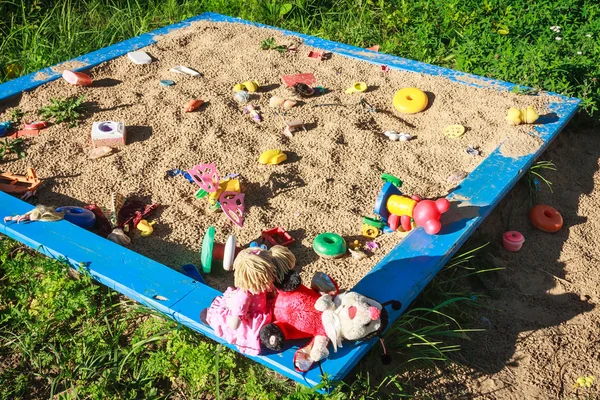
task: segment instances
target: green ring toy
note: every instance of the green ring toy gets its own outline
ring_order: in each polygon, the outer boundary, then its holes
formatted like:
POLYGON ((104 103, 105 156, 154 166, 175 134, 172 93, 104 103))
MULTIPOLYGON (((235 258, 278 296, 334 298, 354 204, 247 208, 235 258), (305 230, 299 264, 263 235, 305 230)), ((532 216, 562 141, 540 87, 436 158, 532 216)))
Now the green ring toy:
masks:
POLYGON ((316 253, 321 257, 326 258, 336 258, 340 257, 345 254, 347 249, 345 240, 339 235, 334 233, 327 232, 319 235, 313 240, 313 248, 316 253))

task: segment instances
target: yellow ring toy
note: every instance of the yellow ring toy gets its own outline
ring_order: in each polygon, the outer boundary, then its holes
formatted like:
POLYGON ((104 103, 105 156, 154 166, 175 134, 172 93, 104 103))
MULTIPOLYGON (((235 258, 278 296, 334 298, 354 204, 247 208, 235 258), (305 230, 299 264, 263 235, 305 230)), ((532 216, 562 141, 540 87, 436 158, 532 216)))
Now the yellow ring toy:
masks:
POLYGON ((403 88, 396 92, 393 98, 393 104, 396 109, 402 113, 411 114, 417 113, 422 111, 428 106, 428 99, 426 94, 418 88, 403 88))

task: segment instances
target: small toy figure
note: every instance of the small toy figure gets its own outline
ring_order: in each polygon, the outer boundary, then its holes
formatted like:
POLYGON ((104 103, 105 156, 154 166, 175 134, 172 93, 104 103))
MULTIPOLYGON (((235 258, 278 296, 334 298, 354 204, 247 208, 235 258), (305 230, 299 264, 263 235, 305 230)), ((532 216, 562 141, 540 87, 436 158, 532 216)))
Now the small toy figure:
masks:
POLYGON ((201 313, 201 319, 213 328, 216 334, 228 342, 236 345, 240 352, 252 355, 260 355, 260 346, 259 331, 265 325, 271 322, 272 318, 271 308, 274 285, 285 289, 288 285, 295 288, 299 283, 299 275, 293 270, 296 260, 290 250, 283 246, 273 246, 270 251, 256 247, 245 249, 237 256, 234 262, 234 280, 236 288, 228 288, 223 295, 214 299, 210 307, 201 313))

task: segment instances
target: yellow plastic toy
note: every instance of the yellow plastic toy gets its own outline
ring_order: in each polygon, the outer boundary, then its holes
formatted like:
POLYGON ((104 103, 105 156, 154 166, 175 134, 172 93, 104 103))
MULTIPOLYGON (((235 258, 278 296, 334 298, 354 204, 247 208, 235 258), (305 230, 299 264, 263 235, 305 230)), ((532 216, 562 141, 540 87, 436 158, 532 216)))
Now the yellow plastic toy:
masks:
POLYGON ((508 111, 506 118, 511 125, 529 124, 533 124, 538 120, 539 116, 533 107, 534 106, 530 106, 526 108, 515 108, 511 107, 508 111))
POLYGON ((144 237, 150 236, 153 232, 153 226, 156 222, 157 221, 148 222, 147 220, 143 219, 137 224, 137 229, 141 231, 141 236, 144 237))
POLYGON ((402 113, 411 114, 417 113, 422 111, 428 106, 428 97, 424 92, 417 88, 403 88, 396 92, 393 98, 393 104, 396 109, 402 113))
POLYGON ((390 213, 398 216, 405 215, 412 216, 414 208, 417 204, 417 201, 405 196, 395 195, 391 195, 387 202, 387 208, 390 213))
POLYGON ((287 155, 283 151, 279 149, 272 149, 264 151, 260 156, 258 162, 263 165, 270 164, 274 165, 279 164, 287 159, 287 155))
POLYGON ((463 135, 465 131, 465 127, 461 125, 451 125, 444 127, 442 131, 444 135, 450 138, 457 138, 463 135))
POLYGON ((226 191, 241 193, 240 182, 238 179, 225 179, 220 181, 218 186, 217 191, 213 192, 209 194, 209 199, 217 202, 221 194, 226 191))
POLYGON ((363 224, 362 229, 362 235, 367 238, 373 239, 377 237, 378 236, 380 232, 378 228, 367 224, 363 224))
POLYGON ((234 92, 243 91, 241 90, 246 90, 251 93, 256 92, 260 86, 259 85, 258 81, 254 80, 255 81, 247 81, 240 84, 236 84, 233 89, 234 92))
POLYGON ((345 90, 345 93, 350 94, 360 92, 364 92, 368 89, 368 85, 364 82, 355 82, 351 87, 345 90))

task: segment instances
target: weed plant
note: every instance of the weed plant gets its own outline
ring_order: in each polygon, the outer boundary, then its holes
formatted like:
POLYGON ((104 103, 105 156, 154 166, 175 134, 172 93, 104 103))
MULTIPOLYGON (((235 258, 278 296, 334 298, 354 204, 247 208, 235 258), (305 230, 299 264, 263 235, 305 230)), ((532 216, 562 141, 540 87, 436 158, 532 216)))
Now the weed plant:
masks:
POLYGON ((58 99, 50 99, 50 105, 43 107, 38 110, 38 114, 43 118, 47 120, 49 119, 53 119, 55 123, 69 122, 69 127, 77 126, 84 110, 82 104, 86 96, 82 95, 83 96, 58 99))
POLYGON ((556 171, 556 166, 550 161, 537 161, 528 171, 527 179, 526 180, 528 188, 530 207, 536 206, 538 199, 539 193, 541 190, 540 183, 543 182, 549 189, 552 193, 552 182, 544 177, 543 173, 547 171, 556 171))
POLYGON ((5 138, 0 144, 0 161, 3 160, 6 155, 11 154, 16 154, 20 158, 25 158, 26 155, 25 150, 25 143, 23 138, 9 139, 5 138))

